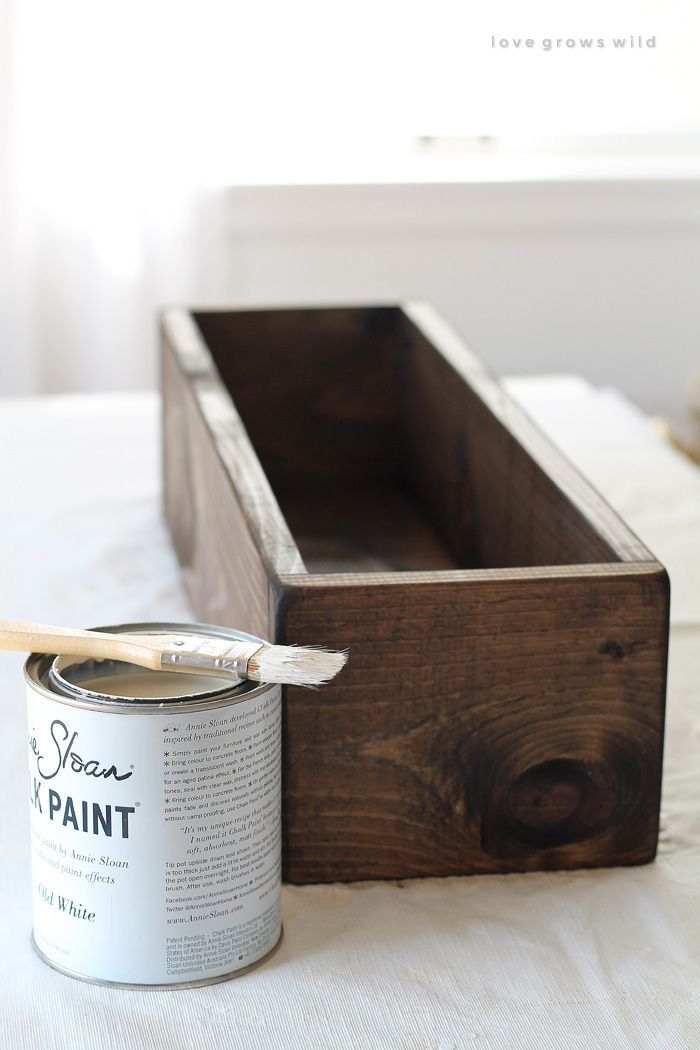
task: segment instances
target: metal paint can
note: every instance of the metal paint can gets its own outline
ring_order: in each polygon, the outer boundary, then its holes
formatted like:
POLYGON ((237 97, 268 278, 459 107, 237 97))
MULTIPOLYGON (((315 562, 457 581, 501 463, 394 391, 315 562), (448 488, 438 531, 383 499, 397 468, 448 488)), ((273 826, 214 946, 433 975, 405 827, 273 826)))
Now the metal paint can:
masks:
MULTIPOLYGON (((110 985, 178 987, 212 983, 237 976, 262 963, 274 950, 281 938, 281 686, 141 669, 114 661, 96 661, 31 654, 25 666, 28 706, 34 947, 48 964, 71 976, 110 985)), ((163 623, 110 626, 103 631, 165 636, 174 647, 195 636, 259 641, 249 635, 217 627, 163 623)))

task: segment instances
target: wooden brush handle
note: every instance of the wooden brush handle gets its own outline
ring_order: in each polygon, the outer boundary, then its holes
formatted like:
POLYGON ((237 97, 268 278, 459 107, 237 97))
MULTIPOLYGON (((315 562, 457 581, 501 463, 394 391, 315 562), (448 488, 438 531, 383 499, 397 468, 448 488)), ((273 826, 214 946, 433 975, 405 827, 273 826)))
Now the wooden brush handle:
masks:
POLYGON ((27 652, 36 652, 119 660, 158 670, 161 668, 161 648, 156 643, 138 642, 130 636, 43 625, 18 621, 0 621, 0 649, 27 652))

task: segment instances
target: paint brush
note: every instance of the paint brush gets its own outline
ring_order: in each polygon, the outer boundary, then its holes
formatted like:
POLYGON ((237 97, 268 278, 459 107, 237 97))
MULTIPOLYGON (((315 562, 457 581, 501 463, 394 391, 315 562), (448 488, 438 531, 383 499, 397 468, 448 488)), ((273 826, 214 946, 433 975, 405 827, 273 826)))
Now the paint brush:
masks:
POLYGON ((313 687, 322 685, 333 679, 347 662, 347 653, 318 647, 277 645, 261 640, 237 640, 232 642, 230 638, 202 637, 189 633, 184 625, 181 633, 169 630, 165 633, 129 635, 90 630, 70 629, 17 621, 0 621, 0 649, 122 661, 153 670, 206 674, 238 681, 247 680, 313 687))

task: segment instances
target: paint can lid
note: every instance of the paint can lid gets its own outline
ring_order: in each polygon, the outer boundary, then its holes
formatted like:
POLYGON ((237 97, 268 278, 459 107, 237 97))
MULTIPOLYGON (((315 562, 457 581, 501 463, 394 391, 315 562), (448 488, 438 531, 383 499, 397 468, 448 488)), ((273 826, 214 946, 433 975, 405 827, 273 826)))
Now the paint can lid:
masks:
POLYGON ((72 657, 60 656, 54 658, 49 671, 49 680, 58 691, 69 694, 77 692, 95 699, 103 699, 108 701, 130 699, 145 701, 167 702, 182 698, 198 699, 230 692, 238 688, 239 683, 212 675, 151 670, 115 660, 76 659, 72 657))
MULTIPOLYGON (((51 656, 43 657, 33 654, 27 662, 26 672, 29 679, 50 692, 53 696, 82 706, 103 707, 159 708, 165 705, 207 705, 241 698, 261 687, 259 683, 247 680, 242 682, 203 673, 151 670, 121 661, 67 656, 51 656)), ((252 636, 229 629, 198 624, 142 623, 99 628, 111 632, 156 637, 169 648, 182 644, 189 646, 194 638, 203 647, 226 640, 260 641, 252 636)))

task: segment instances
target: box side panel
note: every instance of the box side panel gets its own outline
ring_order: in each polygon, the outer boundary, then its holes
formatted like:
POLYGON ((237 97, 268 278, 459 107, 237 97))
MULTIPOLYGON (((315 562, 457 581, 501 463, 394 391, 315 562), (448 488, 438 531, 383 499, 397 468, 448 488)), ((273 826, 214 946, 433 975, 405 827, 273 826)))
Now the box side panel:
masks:
POLYGON ((230 476, 218 454, 211 434, 200 413, 191 380, 183 373, 166 337, 162 352, 164 491, 165 513, 182 568, 186 587, 198 620, 233 627, 267 637, 270 631, 267 573, 233 488, 230 476))
POLYGON ((453 557, 460 562, 465 544, 475 552, 471 564, 482 567, 580 564, 616 561, 654 561, 652 555, 599 495, 506 393, 478 360, 432 309, 423 304, 407 304, 403 327, 410 357, 404 376, 404 410, 408 419, 411 461, 419 492, 428 497, 424 507, 450 542, 453 557))
POLYGON ((300 882, 538 870, 643 863, 654 857, 658 830, 667 644, 668 584, 664 571, 643 566, 617 573, 450 584, 376 585, 295 584, 290 576, 276 595, 277 639, 350 647, 350 662, 336 683, 318 692, 287 689, 285 716, 285 878, 300 882))
POLYGON ((358 307, 211 312, 197 310, 193 315, 223 382, 230 393, 267 476, 277 494, 324 487, 381 485, 392 481, 400 471, 403 449, 396 378, 398 366, 397 329, 402 316, 397 308, 364 308, 358 307))

